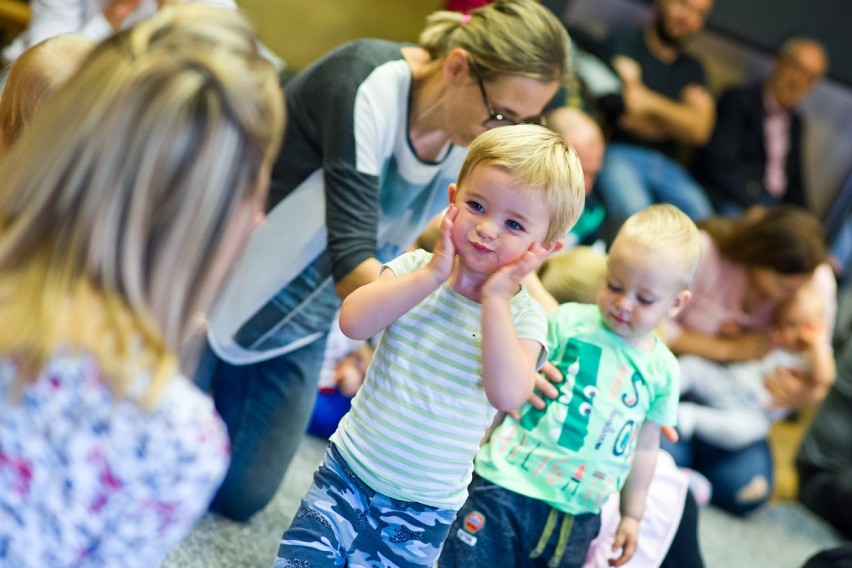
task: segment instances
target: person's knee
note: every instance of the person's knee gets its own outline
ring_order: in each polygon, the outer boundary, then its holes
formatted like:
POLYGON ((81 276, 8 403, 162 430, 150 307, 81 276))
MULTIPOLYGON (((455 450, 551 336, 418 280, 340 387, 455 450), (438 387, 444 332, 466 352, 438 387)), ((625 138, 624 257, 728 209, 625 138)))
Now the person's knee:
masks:
POLYGON ((755 474, 746 484, 727 492, 722 488, 714 487, 712 503, 722 509, 737 516, 744 516, 758 509, 767 503, 771 497, 772 491, 771 481, 765 476, 761 474, 755 474))
POLYGON ((263 509, 272 501, 277 491, 278 485, 273 488, 269 486, 265 487, 249 487, 241 482, 236 488, 233 484, 223 485, 211 503, 209 509, 210 511, 237 522, 246 522, 263 509))

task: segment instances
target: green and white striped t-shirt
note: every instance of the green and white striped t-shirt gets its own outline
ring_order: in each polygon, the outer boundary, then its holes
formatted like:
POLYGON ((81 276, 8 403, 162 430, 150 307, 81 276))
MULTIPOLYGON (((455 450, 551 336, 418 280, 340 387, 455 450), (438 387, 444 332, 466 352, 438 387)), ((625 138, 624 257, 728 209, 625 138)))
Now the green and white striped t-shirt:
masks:
MULTIPOLYGON (((481 338, 481 305, 458 294, 445 282, 424 300, 389 326, 384 332, 363 385, 331 439, 355 473, 373 489, 395 499, 414 501, 439 508, 458 509, 465 500, 473 468, 473 459, 480 441, 496 412, 487 400, 482 383, 481 338)), ((509 301, 517 336, 542 344, 538 366, 546 360, 547 318, 540 305, 523 289, 509 301)), ((430 253, 420 250, 400 256, 386 265, 398 276, 426 265, 431 257, 430 253)))

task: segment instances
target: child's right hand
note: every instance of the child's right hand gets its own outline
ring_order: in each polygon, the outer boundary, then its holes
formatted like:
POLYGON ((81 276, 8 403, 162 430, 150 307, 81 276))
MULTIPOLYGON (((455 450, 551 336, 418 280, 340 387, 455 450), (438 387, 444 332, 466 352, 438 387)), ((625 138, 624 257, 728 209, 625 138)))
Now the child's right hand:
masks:
POLYGON ((430 271, 439 283, 446 281, 449 277, 453 269, 455 261, 455 251, 452 239, 452 232, 453 222, 458 213, 458 208, 452 203, 447 210, 441 222, 439 237, 435 244, 433 252, 433 256, 426 268, 430 271))

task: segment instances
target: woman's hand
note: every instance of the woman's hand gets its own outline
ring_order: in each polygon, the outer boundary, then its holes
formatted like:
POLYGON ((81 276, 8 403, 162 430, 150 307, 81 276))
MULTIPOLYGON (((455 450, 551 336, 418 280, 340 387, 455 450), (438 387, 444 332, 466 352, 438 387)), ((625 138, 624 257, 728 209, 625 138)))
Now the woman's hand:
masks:
POLYGON ((806 404, 810 399, 810 386, 805 379, 804 371, 797 369, 780 367, 764 376, 764 386, 772 397, 772 407, 796 409, 806 404))
POLYGON ((729 335, 724 338, 727 344, 727 356, 725 359, 731 361, 742 361, 763 358, 771 349, 773 345, 771 334, 765 331, 743 333, 738 335, 729 335))

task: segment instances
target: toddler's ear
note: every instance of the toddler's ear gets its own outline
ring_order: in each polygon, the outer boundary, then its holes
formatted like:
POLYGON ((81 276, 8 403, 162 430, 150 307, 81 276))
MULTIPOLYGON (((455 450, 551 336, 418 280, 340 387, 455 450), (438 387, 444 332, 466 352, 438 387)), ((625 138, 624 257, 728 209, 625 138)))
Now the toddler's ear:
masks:
POLYGON ((450 183, 448 189, 448 195, 449 203, 454 203, 457 192, 457 184, 455 183, 450 183))
POLYGON ((565 245, 565 238, 561 238, 548 245, 543 246, 546 252, 545 256, 549 256, 561 250, 565 245))
POLYGON ((691 291, 685 289, 678 292, 669 308, 667 313, 669 317, 675 317, 685 306, 688 303, 692 296, 691 291))

